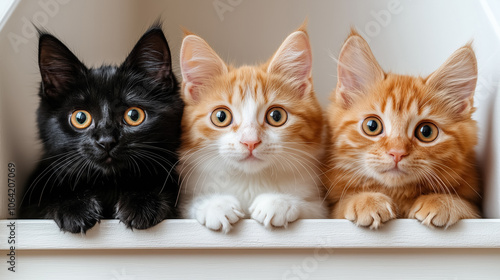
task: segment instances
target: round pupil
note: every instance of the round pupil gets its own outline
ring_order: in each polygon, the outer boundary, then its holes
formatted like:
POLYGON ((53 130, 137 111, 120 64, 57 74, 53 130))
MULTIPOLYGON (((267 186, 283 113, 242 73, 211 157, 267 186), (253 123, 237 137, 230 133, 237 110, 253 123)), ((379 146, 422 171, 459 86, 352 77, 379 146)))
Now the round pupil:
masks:
POLYGON ((223 123, 226 119, 226 113, 223 111, 218 111, 216 114, 216 116, 219 122, 223 123))
POLYGON ((425 125, 421 127, 420 131, 423 136, 427 138, 431 136, 432 134, 432 128, 430 126, 426 125, 425 125))
POLYGON ((277 110, 273 111, 272 111, 270 115, 272 119, 276 122, 279 122, 280 121, 282 117, 281 112, 280 112, 277 110))
POLYGON ((86 122, 87 118, 86 114, 82 112, 78 112, 80 113, 77 113, 76 118, 75 116, 76 121, 80 124, 84 124, 86 122))
POLYGON ((378 126, 377 122, 373 120, 369 120, 367 123, 367 126, 370 131, 372 131, 372 132, 377 130, 378 126))
POLYGON ((132 110, 130 110, 128 114, 129 118, 133 121, 137 121, 138 120, 140 116, 138 111, 134 109, 132 110))

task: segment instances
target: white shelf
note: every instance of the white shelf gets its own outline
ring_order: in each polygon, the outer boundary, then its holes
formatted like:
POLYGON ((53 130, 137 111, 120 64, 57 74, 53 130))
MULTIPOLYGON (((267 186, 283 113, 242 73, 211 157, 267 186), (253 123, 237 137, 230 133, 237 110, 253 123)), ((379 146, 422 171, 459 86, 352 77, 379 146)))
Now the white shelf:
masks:
POLYGON ((15 222, 16 250, 120 249, 264 249, 279 248, 283 249, 328 248, 500 248, 500 219, 479 219, 475 220, 463 220, 449 229, 429 229, 415 220, 395 220, 389 222, 377 231, 357 227, 347 220, 301 220, 292 224, 286 229, 278 229, 268 230, 253 220, 243 220, 237 223, 228 235, 206 229, 194 220, 166 220, 151 229, 131 231, 116 220, 104 220, 84 235, 61 232, 52 220, 0 220, 0 250, 6 250, 10 245, 6 243, 10 234, 7 225, 11 222, 15 222))

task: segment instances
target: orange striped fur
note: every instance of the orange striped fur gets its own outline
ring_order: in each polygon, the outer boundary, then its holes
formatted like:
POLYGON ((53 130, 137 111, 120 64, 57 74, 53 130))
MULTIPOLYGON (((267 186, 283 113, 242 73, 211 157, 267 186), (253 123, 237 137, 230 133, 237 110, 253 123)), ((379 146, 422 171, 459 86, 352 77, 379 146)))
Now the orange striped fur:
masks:
MULTIPOLYGON (((321 108, 313 92, 302 97, 298 91, 286 81, 286 77, 267 75, 265 67, 242 66, 238 68, 232 68, 226 75, 215 77, 210 85, 207 85, 199 99, 195 102, 186 99, 187 106, 184 112, 183 127, 182 150, 186 151, 201 146, 208 141, 216 139, 224 134, 227 130, 215 128, 206 116, 221 105, 230 104, 238 108, 246 98, 251 98, 264 107, 270 104, 281 106, 287 109, 290 114, 294 118, 294 122, 281 131, 284 142, 306 142, 311 144, 312 150, 317 149, 321 144, 321 137, 316 137, 322 133, 323 121, 321 108)), ((261 129, 274 129, 265 125, 264 118, 262 118, 261 129)), ((236 123, 228 129, 238 130, 240 124, 236 123)), ((264 112, 268 108, 262 108, 264 112)))
POLYGON ((436 71, 427 78, 400 75, 384 72, 377 63, 367 43, 353 30, 343 47, 340 55, 337 88, 332 94, 332 103, 328 111, 329 140, 328 155, 328 167, 323 180, 328 189, 328 197, 333 204, 331 218, 346 218, 361 226, 378 227, 384 222, 394 218, 416 218, 427 226, 448 227, 461 219, 478 217, 481 191, 476 168, 474 147, 477 141, 477 126, 471 116, 474 111, 473 96, 477 75, 476 60, 471 46, 467 45, 457 51, 436 71), (420 123, 432 123, 438 127, 437 139, 428 143, 419 140, 417 127, 420 123), (370 136, 363 130, 363 120, 374 115, 384 127, 380 135, 370 136))
POLYGON ((181 51, 181 71, 183 75, 182 93, 185 104, 182 126, 183 130, 179 170, 181 177, 181 210, 183 218, 196 218, 200 223, 213 230, 220 230, 227 233, 233 224, 243 217, 255 219, 267 227, 283 227, 299 218, 324 218, 328 214, 322 202, 324 193, 320 187, 320 158, 323 153, 323 114, 314 92, 312 82, 312 59, 308 36, 305 29, 301 28, 288 36, 279 49, 268 62, 258 66, 233 67, 226 64, 204 40, 195 35, 189 34, 185 37, 181 51), (221 108, 232 115, 232 122, 222 127, 215 125, 211 116, 221 108), (270 113, 275 107, 287 113, 287 121, 276 127, 269 122, 270 113))

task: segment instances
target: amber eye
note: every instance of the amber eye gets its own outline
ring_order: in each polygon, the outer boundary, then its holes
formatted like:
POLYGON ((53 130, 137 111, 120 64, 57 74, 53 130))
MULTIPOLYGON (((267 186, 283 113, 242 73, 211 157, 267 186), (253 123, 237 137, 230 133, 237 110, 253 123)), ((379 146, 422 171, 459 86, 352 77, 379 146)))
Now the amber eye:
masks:
POLYGON ((363 121, 362 126, 363 131, 369 136, 376 136, 382 133, 383 129, 383 126, 380 120, 376 117, 368 117, 363 121))
POLYGON ((432 123, 428 122, 425 122, 418 125, 415 131, 415 137, 421 141, 422 142, 430 142, 434 141, 437 137, 439 133, 439 130, 437 126, 432 123))
POLYGON ((230 111, 228 109, 224 108, 219 108, 215 110, 214 110, 211 115, 211 120, 214 125, 218 127, 226 127, 231 124, 232 120, 232 116, 230 111))
POLYGON ((90 113, 84 110, 77 110, 72 113, 71 118, 71 124, 75 127, 79 129, 84 129, 90 126, 92 119, 90 113))
POLYGON ((277 127, 284 125, 286 122, 288 117, 287 113, 283 108, 277 107, 273 107, 268 110, 266 116, 266 121, 271 125, 277 127))
POLYGON ((124 115, 124 119, 127 124, 131 126, 137 126, 141 124, 145 119, 145 111, 137 107, 129 107, 131 108, 127 109, 124 115))

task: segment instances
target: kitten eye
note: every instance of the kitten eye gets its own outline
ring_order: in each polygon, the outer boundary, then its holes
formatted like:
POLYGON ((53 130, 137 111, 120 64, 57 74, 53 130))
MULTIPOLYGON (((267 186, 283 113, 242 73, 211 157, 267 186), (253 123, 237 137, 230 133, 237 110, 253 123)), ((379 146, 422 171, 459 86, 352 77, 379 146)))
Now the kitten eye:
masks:
POLYGON ((380 120, 376 117, 368 117, 363 121, 362 126, 363 131, 369 136, 376 136, 382 133, 383 129, 383 126, 380 120))
POLYGON ((224 108, 219 108, 215 110, 214 110, 211 115, 211 120, 214 125, 218 127, 226 127, 231 124, 232 120, 232 116, 230 111, 228 109, 224 108))
POLYGON ((415 131, 415 137, 421 141, 424 142, 430 142, 434 141, 437 137, 439 132, 439 130, 437 126, 431 123, 427 122, 418 125, 415 131))
POLYGON ((266 115, 266 121, 271 125, 277 127, 281 126, 285 124, 287 120, 287 112, 282 108, 278 107, 274 107, 270 109, 269 109, 266 115))
POLYGON ((77 110, 72 113, 71 118, 71 124, 75 127, 79 129, 84 129, 90 126, 92 119, 90 113, 84 110, 77 110))
POLYGON ((137 126, 141 124, 144 121, 145 117, 145 112, 141 109, 137 107, 132 107, 128 109, 127 109, 124 115, 124 119, 127 124, 131 126, 137 126))

